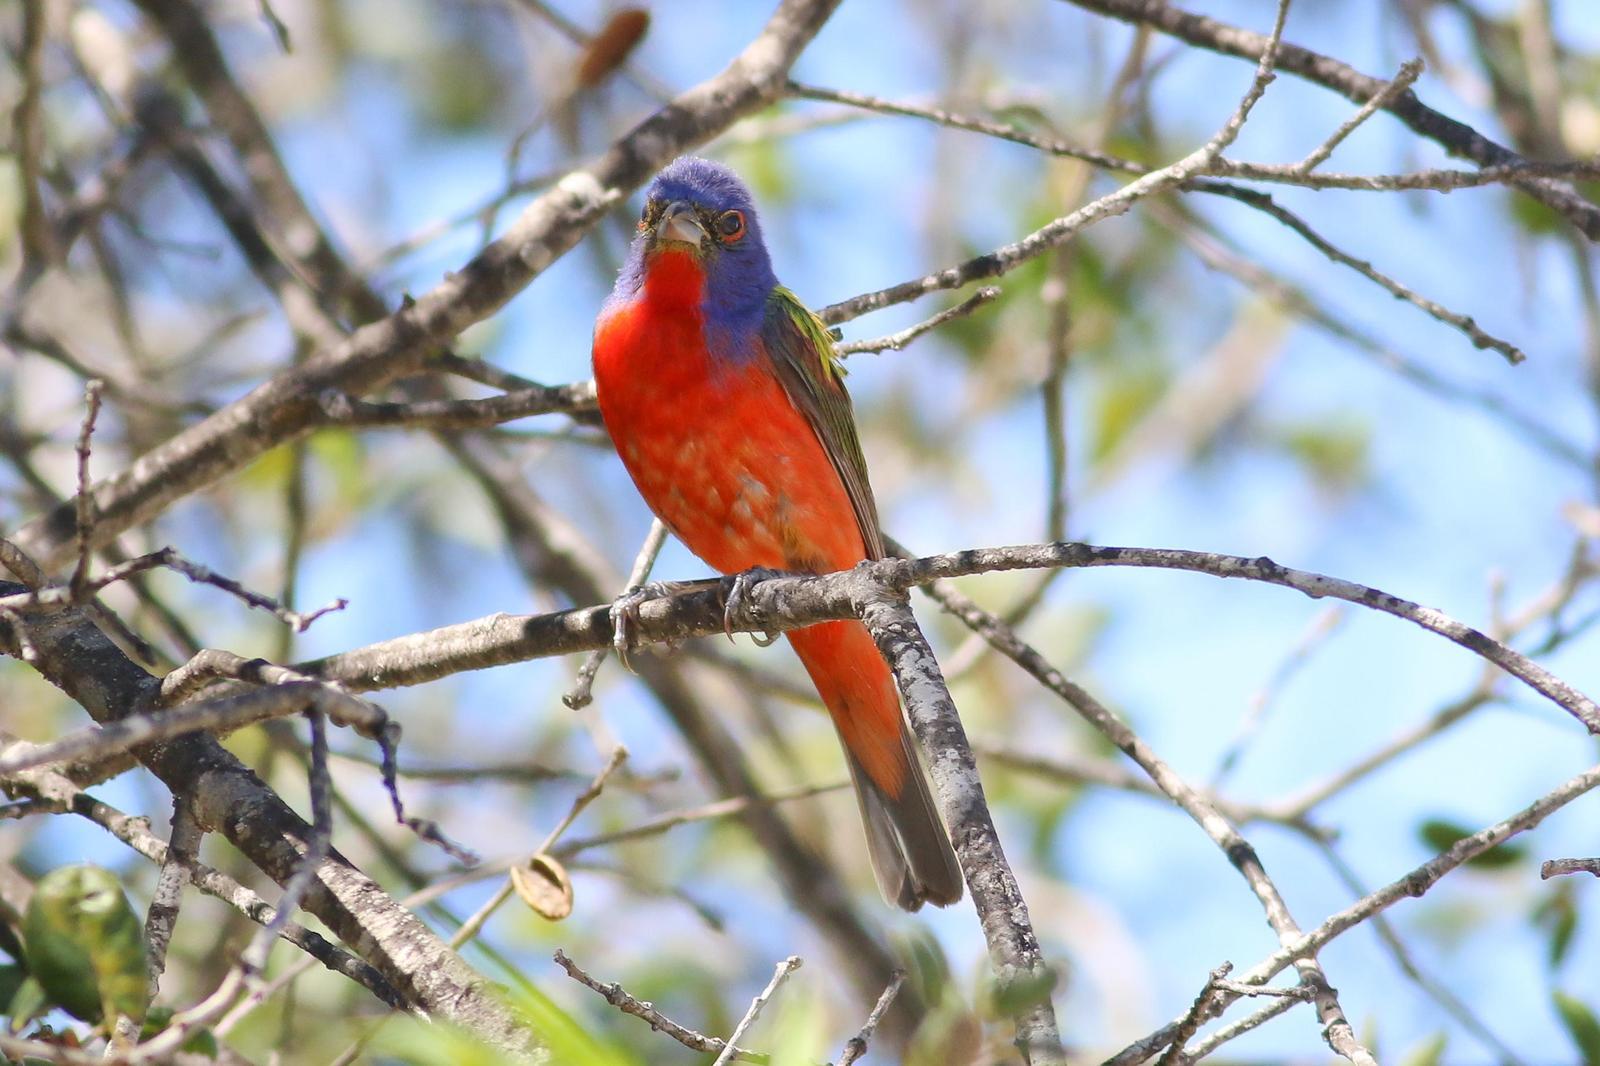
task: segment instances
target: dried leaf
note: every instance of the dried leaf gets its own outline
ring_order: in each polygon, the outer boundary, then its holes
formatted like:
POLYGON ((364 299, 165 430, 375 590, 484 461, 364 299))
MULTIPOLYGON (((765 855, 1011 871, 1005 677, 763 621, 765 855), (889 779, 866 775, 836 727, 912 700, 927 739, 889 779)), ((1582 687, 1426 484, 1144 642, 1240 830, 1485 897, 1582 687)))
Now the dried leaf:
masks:
POLYGON ((569 916, 573 908, 573 888, 569 877, 563 866, 553 858, 543 854, 532 857, 526 865, 513 867, 509 873, 513 887, 521 899, 535 912, 550 921, 559 921, 569 916))
POLYGON ((626 61, 645 36, 650 24, 650 14, 642 8, 624 8, 612 16, 590 43, 581 59, 575 75, 575 85, 578 90, 592 89, 601 83, 626 61))

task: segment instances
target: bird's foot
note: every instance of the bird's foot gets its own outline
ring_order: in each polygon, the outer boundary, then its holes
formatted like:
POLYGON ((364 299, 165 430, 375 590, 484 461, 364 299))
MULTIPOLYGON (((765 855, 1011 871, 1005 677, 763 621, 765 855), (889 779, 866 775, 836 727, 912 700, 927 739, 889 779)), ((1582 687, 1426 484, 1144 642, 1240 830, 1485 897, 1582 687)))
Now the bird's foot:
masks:
MULTIPOLYGON (((762 622, 762 612, 749 595, 754 585, 771 578, 787 576, 784 572, 764 567, 756 567, 730 576, 724 599, 724 630, 730 641, 733 641, 735 620, 742 614, 758 623, 762 622)), ((766 647, 775 642, 782 634, 769 631, 750 634, 757 646, 766 647)))
POLYGON ((644 603, 655 598, 672 595, 686 587, 684 583, 671 581, 652 581, 625 592, 612 603, 608 613, 613 630, 612 645, 621 664, 631 672, 635 672, 628 658, 630 651, 635 649, 640 610, 644 603))

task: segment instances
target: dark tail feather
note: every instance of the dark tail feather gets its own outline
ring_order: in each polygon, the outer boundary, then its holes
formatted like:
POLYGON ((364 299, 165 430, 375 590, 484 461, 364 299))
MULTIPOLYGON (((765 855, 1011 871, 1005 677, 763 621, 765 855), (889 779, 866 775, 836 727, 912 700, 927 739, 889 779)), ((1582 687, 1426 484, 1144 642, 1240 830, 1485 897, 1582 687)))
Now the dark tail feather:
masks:
POLYGON ((847 759, 867 834, 869 856, 878 886, 885 899, 908 911, 917 911, 925 901, 944 907, 962 899, 964 880, 909 733, 902 726, 901 739, 909 767, 898 799, 879 788, 847 748, 847 759))

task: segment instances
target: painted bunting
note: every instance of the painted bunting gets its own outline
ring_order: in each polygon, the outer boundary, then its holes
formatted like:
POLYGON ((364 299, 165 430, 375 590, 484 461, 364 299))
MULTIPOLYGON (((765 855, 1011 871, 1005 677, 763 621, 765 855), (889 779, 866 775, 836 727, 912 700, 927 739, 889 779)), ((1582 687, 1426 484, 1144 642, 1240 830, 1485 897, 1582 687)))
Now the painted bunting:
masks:
MULTIPOLYGON (((628 258, 597 321, 592 355, 600 410, 617 451, 646 503, 690 550, 725 575, 758 568, 811 573, 838 571, 884 554, 883 540, 846 390, 828 330, 774 275, 750 192, 732 170, 711 161, 685 156, 670 164, 652 183, 628 258)), ((838 620, 792 631, 788 637, 826 705, 844 747, 865 827, 872 868, 884 898, 907 910, 953 903, 963 895, 960 871, 903 716, 893 677, 863 624, 838 620)))

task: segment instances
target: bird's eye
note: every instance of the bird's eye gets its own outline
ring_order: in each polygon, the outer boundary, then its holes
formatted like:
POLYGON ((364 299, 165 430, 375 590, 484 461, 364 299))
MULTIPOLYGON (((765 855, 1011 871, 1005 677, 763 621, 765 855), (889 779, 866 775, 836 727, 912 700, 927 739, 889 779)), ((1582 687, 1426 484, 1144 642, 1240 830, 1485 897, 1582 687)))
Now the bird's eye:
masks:
POLYGON ((717 222, 717 229, 723 241, 727 243, 734 243, 741 239, 745 232, 745 219, 743 213, 737 210, 731 210, 721 215, 717 222))

